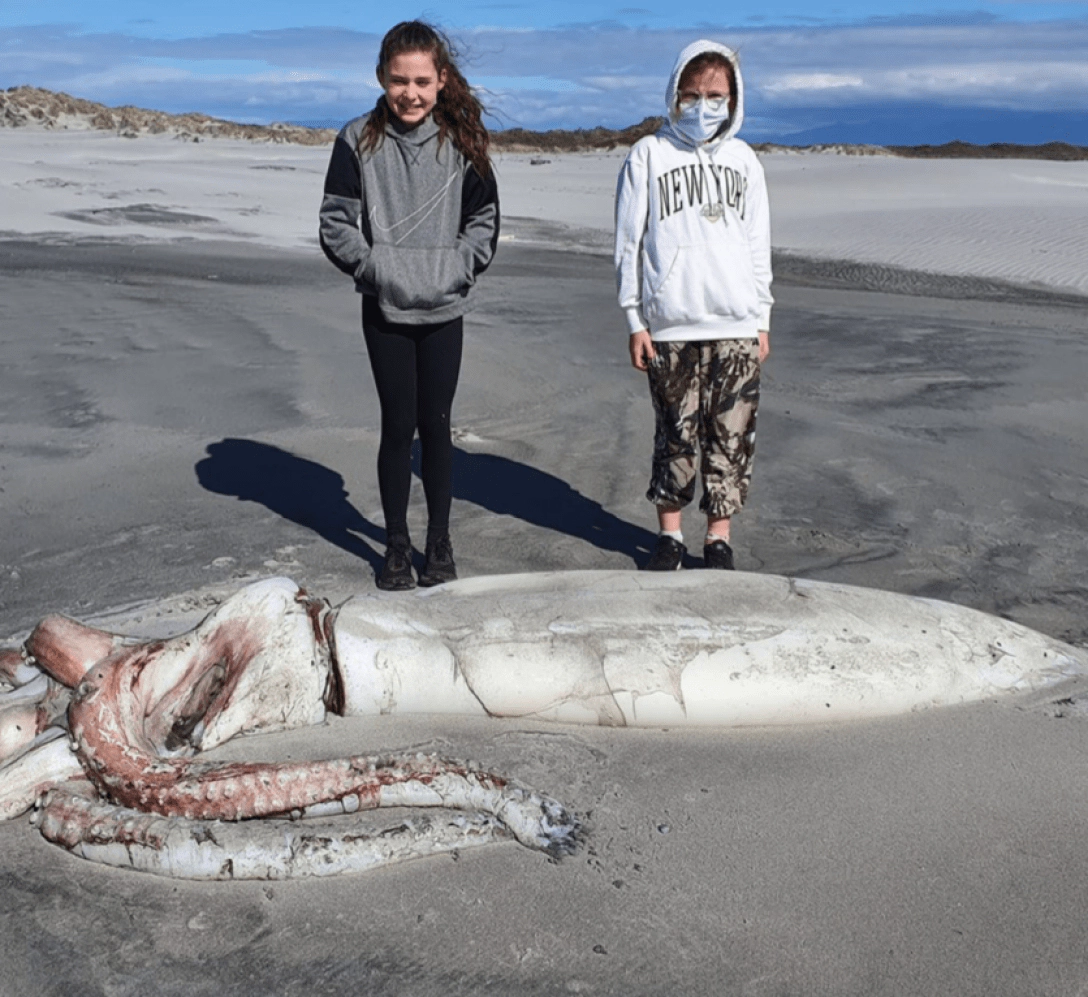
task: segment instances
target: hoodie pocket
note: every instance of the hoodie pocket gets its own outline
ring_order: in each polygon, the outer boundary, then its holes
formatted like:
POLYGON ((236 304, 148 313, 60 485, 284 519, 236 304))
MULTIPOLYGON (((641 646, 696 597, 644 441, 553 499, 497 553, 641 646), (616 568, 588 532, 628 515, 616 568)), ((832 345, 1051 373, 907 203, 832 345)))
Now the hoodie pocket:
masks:
POLYGON ((399 311, 430 310, 446 305, 467 295, 473 280, 458 249, 454 247, 413 248, 376 244, 371 251, 364 275, 377 292, 380 305, 389 306, 399 311))
POLYGON ((667 260, 655 260, 653 255, 648 253, 642 259, 642 286, 641 290, 642 300, 647 306, 653 302, 671 275, 680 253, 677 249, 667 260))
POLYGON ((700 244, 678 247, 670 267, 650 297, 646 311, 647 317, 659 325, 671 325, 697 321, 712 316, 742 319, 757 315, 759 305, 748 245, 725 246, 700 244))

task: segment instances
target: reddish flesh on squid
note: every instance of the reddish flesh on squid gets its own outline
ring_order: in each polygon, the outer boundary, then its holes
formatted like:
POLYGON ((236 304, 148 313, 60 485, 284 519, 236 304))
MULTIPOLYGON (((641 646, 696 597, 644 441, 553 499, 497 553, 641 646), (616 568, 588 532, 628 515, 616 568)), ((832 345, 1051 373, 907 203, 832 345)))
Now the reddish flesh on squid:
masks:
POLYGON ((34 739, 49 724, 44 722, 45 716, 36 703, 23 703, 9 708, 0 712, 0 761, 12 756, 31 743, 34 739))
MULTIPOLYGON (((164 693, 153 682, 141 682, 144 666, 165 649, 165 642, 156 642, 122 650, 102 663, 108 671, 114 660, 127 663, 129 684, 119 694, 131 710, 134 703, 140 703, 140 715, 131 718, 133 728, 143 735, 146 748, 150 754, 159 755, 162 749, 175 750, 185 744, 198 724, 209 726, 216 717, 231 704, 236 687, 249 664, 263 648, 263 642, 257 628, 239 620, 226 620, 193 645, 183 668, 173 678, 175 685, 164 693)), ((118 672, 125 665, 114 666, 115 678, 124 678, 118 672)))
POLYGON ((17 677, 17 675, 24 664, 24 658, 22 652, 15 648, 1 648, 0 653, 0 682, 10 686, 21 684, 17 677))
MULTIPOLYGON (((68 719, 75 754, 45 744, 0 771, 12 781, 9 810, 24 808, 44 791, 67 781, 42 808, 42 833, 85 858, 162 874, 208 878, 329 874, 331 870, 363 868, 498 839, 506 835, 556 857, 574 850, 580 829, 578 820, 556 801, 464 763, 415 754, 272 764, 203 762, 190 754, 240 733, 321 722, 329 705, 343 705, 332 653, 330 610, 285 579, 270 579, 225 602, 193 631, 168 640, 122 645, 120 639, 57 617, 43 622, 30 643, 31 653, 40 653, 51 673, 79 679, 68 719), (418 818, 388 832, 268 832, 255 844, 237 824, 221 842, 218 822, 281 816, 320 818, 381 807, 455 808, 463 816, 418 818)), ((41 674, 39 680, 67 695, 67 691, 41 674)))
MULTIPOLYGON (((348 796, 358 797, 360 810, 378 806, 382 787, 410 780, 427 784, 438 775, 470 776, 493 789, 503 786, 502 779, 426 759, 377 761, 368 757, 272 764, 240 763, 209 764, 190 758, 163 758, 156 746, 164 731, 150 731, 148 726, 164 728, 172 713, 149 725, 158 710, 149 709, 141 677, 162 650, 161 642, 120 649, 92 667, 85 677, 78 696, 69 711, 69 725, 83 765, 90 779, 115 803, 144 811, 192 818, 234 820, 280 814, 348 796)), ((204 640, 200 660, 215 663, 205 674, 222 673, 215 685, 220 695, 208 692, 198 697, 205 722, 222 705, 247 662, 260 648, 260 641, 235 619, 204 640)), ((192 694, 182 706, 192 706, 192 694)))
POLYGON ((41 669, 57 681, 70 688, 75 688, 94 664, 112 653, 120 639, 114 635, 85 625, 61 615, 54 614, 46 617, 37 625, 25 644, 26 651, 35 659, 41 669))
POLYGON ((50 679, 37 669, 26 669, 37 677, 18 686, 11 692, 0 694, 0 764, 17 755, 49 727, 62 723, 71 698, 71 690, 50 679))

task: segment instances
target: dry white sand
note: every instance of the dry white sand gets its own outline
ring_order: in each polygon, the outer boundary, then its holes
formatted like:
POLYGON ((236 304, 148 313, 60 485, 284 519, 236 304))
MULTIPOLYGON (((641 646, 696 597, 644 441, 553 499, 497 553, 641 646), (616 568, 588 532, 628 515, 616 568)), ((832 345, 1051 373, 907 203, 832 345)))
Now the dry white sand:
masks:
MULTIPOLYGON (((1088 164, 1019 160, 918 160, 884 156, 774 153, 762 156, 771 198, 773 247, 780 252, 812 257, 864 262, 938 273, 1027 283, 1088 293, 1088 164)), ((502 156, 499 162, 506 213, 611 234, 614 186, 623 153, 606 155, 502 156)))
MULTIPOLYGON (((1088 164, 1021 160, 916 160, 885 156, 774 153, 763 156, 772 200, 773 246, 782 253, 885 265, 959 276, 972 276, 1088 293, 1088 164)), ((223 140, 193 143, 167 137, 119 138, 109 133, 5 130, 2 134, 4 175, 0 180, 0 234, 173 238, 234 239, 266 246, 297 248, 316 244, 315 215, 329 150, 223 140)), ((497 162, 508 240, 602 250, 610 245, 615 181, 624 152, 596 154, 500 155, 497 162), (548 222, 545 227, 524 224, 530 219, 548 222)))
POLYGON ((113 239, 230 239, 283 248, 316 246, 318 210, 330 149, 226 140, 195 143, 159 135, 126 140, 108 132, 47 132, 4 129, 0 134, 0 154, 5 170, 0 185, 0 231, 4 236, 65 237, 105 237, 113 239))
MULTIPOLYGON (((182 885, 90 866, 49 847, 22 821, 0 826, 0 995, 422 994, 1072 995, 1088 987, 1085 915, 1088 723, 1079 688, 1063 703, 986 704, 869 724, 723 732, 633 731, 426 718, 350 721, 225 748, 232 757, 325 755, 417 745, 478 760, 553 793, 589 815, 590 839, 579 857, 556 865, 512 845, 332 882, 182 885)), ((327 150, 3 131, 0 145, 0 343, 0 631, 15 635, 56 609, 142 634, 176 632, 245 580, 281 572, 334 599, 370 588, 383 537, 374 470, 378 417, 351 285, 315 250, 315 215, 327 150)), ((737 522, 736 547, 742 567, 926 594, 1000 613, 1065 639, 1088 642, 1088 395, 1088 326, 1082 299, 949 276, 896 276, 882 266, 826 266, 801 258, 782 268, 751 503, 737 522)), ((643 497, 652 423, 643 380, 629 369, 609 259, 518 244, 606 248, 617 156, 502 159, 504 211, 515 220, 470 321, 458 404, 453 533, 462 573, 629 566, 645 558, 653 516, 643 497)), ((871 262, 1083 290, 1085 164, 943 162, 768 156, 779 249, 849 261, 864 243, 871 262), (1054 210, 1053 238, 1071 256, 1040 270, 1028 249, 1054 210), (968 253, 980 212, 1024 239, 990 237, 968 253), (912 211, 935 219, 918 246, 909 237, 912 211), (1054 179, 1017 187, 1017 174, 1054 179)), ((417 493, 411 523, 423 528, 417 493)))

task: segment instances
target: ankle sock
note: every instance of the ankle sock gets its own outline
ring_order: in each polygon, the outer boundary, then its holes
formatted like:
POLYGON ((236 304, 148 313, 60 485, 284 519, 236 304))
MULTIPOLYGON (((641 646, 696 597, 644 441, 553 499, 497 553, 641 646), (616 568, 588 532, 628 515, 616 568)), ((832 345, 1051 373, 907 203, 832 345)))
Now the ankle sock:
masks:
POLYGON ((674 530, 670 531, 666 530, 660 530, 658 535, 669 537, 682 544, 683 542, 683 533, 679 530, 674 530))
POLYGON ((704 545, 708 546, 718 541, 725 542, 728 546, 730 538, 710 532, 708 532, 705 537, 704 541, 704 545))

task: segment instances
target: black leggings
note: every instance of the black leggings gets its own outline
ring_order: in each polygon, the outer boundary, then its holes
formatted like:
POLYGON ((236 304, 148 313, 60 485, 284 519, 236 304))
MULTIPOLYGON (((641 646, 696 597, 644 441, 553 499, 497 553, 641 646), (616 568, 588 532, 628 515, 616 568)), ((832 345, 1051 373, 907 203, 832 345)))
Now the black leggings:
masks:
POLYGON ((417 428, 421 446, 421 474, 427 505, 429 538, 448 531, 451 496, 452 451, 450 415, 459 375, 462 351, 463 322, 460 317, 446 323, 423 325, 390 323, 382 316, 375 297, 363 296, 363 331, 381 407, 381 433, 378 461, 379 488, 388 537, 408 534, 407 511, 411 481, 411 447, 417 428))

